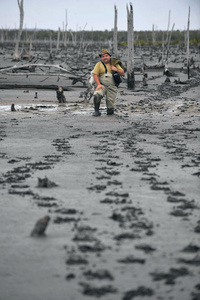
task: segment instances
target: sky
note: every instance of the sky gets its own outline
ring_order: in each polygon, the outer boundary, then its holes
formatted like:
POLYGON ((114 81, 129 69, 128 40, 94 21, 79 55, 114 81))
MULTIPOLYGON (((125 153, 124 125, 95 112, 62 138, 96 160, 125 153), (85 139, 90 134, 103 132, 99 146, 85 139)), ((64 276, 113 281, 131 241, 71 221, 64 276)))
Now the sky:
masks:
MULTIPOLYGON (((41 0, 24 0, 24 21, 23 28, 31 29, 35 28, 40 29, 45 29, 58 30, 59 26, 62 31, 67 18, 67 30, 99 30, 103 31, 106 30, 111 31, 114 27, 114 5, 116 5, 118 16, 117 25, 118 31, 127 31, 127 7, 130 8, 130 2, 132 3, 134 16, 134 31, 147 30, 152 30, 153 24, 155 30, 167 30, 168 24, 168 17, 170 11, 170 30, 175 22, 174 30, 184 30, 187 28, 189 5, 190 7, 190 30, 200 30, 200 0, 135 0, 131 1, 121 0, 41 0)), ((0 0, 0 29, 19 29, 19 9, 17 0, 0 0)))

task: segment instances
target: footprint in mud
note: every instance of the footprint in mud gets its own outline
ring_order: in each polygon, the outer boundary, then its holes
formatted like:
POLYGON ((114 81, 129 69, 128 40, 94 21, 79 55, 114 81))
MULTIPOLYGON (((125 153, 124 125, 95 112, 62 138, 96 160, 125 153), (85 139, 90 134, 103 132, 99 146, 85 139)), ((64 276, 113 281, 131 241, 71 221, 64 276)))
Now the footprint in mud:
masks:
POLYGON ((69 215, 67 214, 73 215, 78 213, 78 211, 76 209, 72 208, 67 209, 65 208, 60 208, 58 209, 57 209, 53 212, 55 213, 66 214, 69 215))
POLYGON ((124 192, 126 193, 120 193, 112 191, 111 191, 107 193, 106 192, 106 196, 110 196, 119 197, 128 198, 129 197, 129 193, 124 192))
POLYGON ((122 299, 123 300, 131 300, 136 297, 140 296, 143 297, 148 296, 146 297, 152 296, 154 295, 154 291, 150 288, 144 287, 145 286, 141 286, 137 288, 138 289, 128 291, 125 293, 122 299))
POLYGON ((191 253, 196 253, 200 251, 200 247, 196 245, 190 244, 189 245, 185 247, 182 251, 182 252, 191 253))
POLYGON ((29 195, 33 196, 34 194, 30 189, 26 190, 9 189, 8 192, 10 194, 15 195, 19 195, 24 197, 25 195, 29 195))
POLYGON ((7 161, 9 162, 8 163, 12 164, 20 162, 20 160, 12 159, 7 161))
POLYGON ((75 230, 77 231, 73 239, 74 241, 79 242, 95 242, 99 240, 94 236, 94 232, 95 233, 97 229, 95 228, 93 228, 89 226, 76 226, 75 230))
POLYGON ((95 177, 97 178, 95 179, 100 180, 107 179, 105 180, 111 179, 111 176, 107 176, 104 175, 100 176, 95 177))
POLYGON ((140 258, 136 258, 132 255, 128 256, 124 258, 118 260, 119 263, 128 264, 134 264, 136 263, 143 264, 145 263, 145 259, 140 258))
POLYGON ((118 223, 120 228, 128 228, 132 230, 132 232, 125 233, 115 237, 115 239, 120 240, 124 238, 130 238, 134 239, 135 238, 141 238, 140 234, 144 233, 145 235, 149 235, 149 236, 154 234, 153 230, 153 223, 144 217, 144 214, 141 208, 137 208, 133 206, 124 206, 126 207, 122 207, 120 212, 114 210, 110 218, 114 221, 118 223))
POLYGON ((107 270, 100 270, 102 269, 94 271, 90 270, 86 271, 82 274, 86 277, 87 280, 109 280, 113 281, 114 280, 114 276, 107 270))
POLYGON ((200 299, 200 283, 194 286, 196 287, 194 287, 197 291, 191 293, 191 298, 192 296, 191 300, 196 300, 200 299))
POLYGON ((58 152, 62 152, 62 155, 74 155, 74 153, 70 151, 71 147, 70 143, 69 142, 69 141, 64 138, 62 139, 57 139, 53 140, 52 145, 55 146, 55 147, 58 152))
POLYGON ((197 226, 195 226, 194 231, 196 233, 200 233, 200 220, 198 221, 197 222, 197 226))
POLYGON ((144 166, 146 167, 142 166, 141 168, 140 166, 137 168, 131 168, 130 171, 135 172, 148 172, 148 167, 144 166))
POLYGON ((196 255, 198 256, 196 256, 191 259, 179 258, 177 261, 177 262, 182 263, 189 265, 192 265, 198 267, 200 266, 200 256, 196 255))
POLYGON ((151 185, 150 189, 151 187, 151 189, 157 191, 155 190, 159 191, 163 191, 168 192, 170 191, 170 188, 165 186, 165 183, 163 187, 162 182, 161 184, 157 183, 152 185, 151 185))
POLYGON ((54 220, 55 225, 56 224, 60 224, 74 222, 76 223, 80 221, 80 218, 66 217, 62 218, 64 217, 57 216, 54 220))
POLYGON ((3 176, 5 179, 5 183, 11 183, 9 184, 21 182, 25 180, 25 179, 30 177, 32 175, 28 174, 31 172, 30 168, 28 168, 25 166, 19 166, 21 167, 17 167, 10 171, 9 171, 5 174, 3 174, 3 176))
POLYGON ((61 155, 46 155, 44 157, 45 161, 47 161, 47 163, 55 164, 54 163, 60 162, 60 161, 62 157, 61 155))
POLYGON ((174 268, 170 268, 169 272, 168 273, 158 272, 153 272, 149 274, 153 277, 154 282, 155 281, 159 281, 164 280, 165 282, 165 284, 169 284, 171 285, 175 284, 176 279, 179 277, 190 275, 190 274, 187 268, 185 268, 183 267, 178 269, 174 268))
POLYGON ((111 176, 115 176, 120 174, 120 172, 118 171, 111 171, 105 170, 105 173, 111 176))
POLYGON ((50 162, 45 161, 47 162, 43 162, 39 161, 41 162, 29 163, 26 165, 30 167, 34 170, 44 170, 51 169, 53 165, 53 164, 54 163, 50 162))
POLYGON ((136 245, 135 248, 139 250, 143 250, 146 254, 151 253, 154 251, 156 251, 156 249, 151 246, 147 244, 139 244, 141 245, 136 245))
POLYGON ((65 278, 67 279, 65 280, 69 280, 68 281, 76 278, 76 277, 74 273, 71 273, 67 274, 65 278))
POLYGON ((109 166, 115 167, 123 165, 123 163, 119 163, 109 160, 107 162, 108 167, 109 166))
POLYGON ((125 232, 114 236, 114 239, 118 241, 124 241, 126 239, 132 240, 136 239, 140 239, 141 237, 137 234, 135 234, 131 232, 125 232))
POLYGON ((180 197, 178 196, 182 197, 186 195, 185 194, 178 191, 172 191, 169 193, 171 196, 180 197))
POLYGON ((112 287, 113 286, 107 285, 109 286, 103 286, 99 287, 92 286, 86 283, 83 283, 83 282, 79 284, 83 287, 83 295, 85 295, 95 297, 101 297, 112 293, 112 294, 117 292, 117 289, 112 287))
POLYGON ((83 244, 78 246, 78 250, 84 253, 91 252, 96 253, 94 252, 98 253, 104 251, 106 248, 106 246, 99 241, 95 241, 94 244, 91 244, 91 241, 90 244, 83 244))
POLYGON ((42 207, 49 208, 56 207, 59 205, 56 203, 52 203, 38 202, 37 205, 38 207, 42 207))
POLYGON ((128 199, 124 198, 126 199, 120 199, 116 198, 115 200, 112 200, 108 198, 104 198, 106 199, 100 201, 100 203, 106 203, 108 204, 109 202, 117 205, 126 204, 132 204, 132 200, 128 199))
POLYGON ((7 154, 8 153, 2 153, 1 151, 0 155, 0 159, 8 159, 7 154))
POLYGON ((107 188, 107 186, 105 185, 93 185, 95 186, 87 187, 88 190, 95 191, 98 193, 99 193, 107 188))
POLYGON ((191 210, 196 209, 198 208, 193 199, 192 201, 185 200, 181 202, 183 203, 182 204, 177 206, 178 209, 186 210, 188 209, 193 209, 191 210))
POLYGON ((184 212, 183 210, 179 209, 174 209, 170 214, 176 217, 186 217, 190 215, 192 214, 190 213, 184 212))
POLYGON ((168 196, 167 199, 167 201, 173 203, 178 203, 183 202, 186 200, 182 198, 171 197, 173 196, 168 196))
POLYGON ((110 185, 117 185, 118 187, 118 185, 122 186, 122 182, 120 182, 116 180, 111 180, 113 181, 108 181, 107 184, 110 185))
POLYGON ((69 265, 87 265, 88 263, 88 261, 83 257, 79 255, 75 254, 71 254, 67 260, 66 259, 66 264, 69 265))

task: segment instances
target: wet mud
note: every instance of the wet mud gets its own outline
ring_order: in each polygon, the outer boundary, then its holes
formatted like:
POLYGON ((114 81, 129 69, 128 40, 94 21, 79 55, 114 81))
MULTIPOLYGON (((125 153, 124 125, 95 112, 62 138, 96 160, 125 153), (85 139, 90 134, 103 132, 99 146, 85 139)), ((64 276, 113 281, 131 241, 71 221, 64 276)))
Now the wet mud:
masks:
MULTIPOLYGON (((199 142, 200 138, 199 121, 199 89, 200 78, 198 71, 187 85, 158 83, 156 76, 149 79, 153 84, 140 92, 127 90, 124 82, 119 88, 115 116, 106 116, 105 101, 101 106, 102 117, 96 118, 92 116, 92 103, 79 103, 70 110, 68 102, 55 111, 49 110, 48 106, 30 110, 32 104, 28 99, 29 110, 1 111, 0 128, 0 140, 1 144, 0 157, 1 165, 0 184, 1 222, 3 229, 1 235, 0 299, 77 299, 104 299, 108 300, 155 299, 168 299, 197 300, 200 296, 199 266, 200 262, 200 228, 199 167, 200 163, 199 142), (30 237, 31 232, 37 220, 47 215, 51 217, 44 236, 30 237)), ((79 91, 68 91, 67 97, 77 99, 79 91)), ((38 90, 38 97, 43 93, 38 90)))

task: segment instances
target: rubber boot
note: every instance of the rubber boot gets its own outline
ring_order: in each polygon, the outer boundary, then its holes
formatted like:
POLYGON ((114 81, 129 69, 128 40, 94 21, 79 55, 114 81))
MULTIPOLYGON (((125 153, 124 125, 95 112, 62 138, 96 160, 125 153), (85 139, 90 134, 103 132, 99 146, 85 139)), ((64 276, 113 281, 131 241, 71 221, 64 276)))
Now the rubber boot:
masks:
POLYGON ((94 96, 94 106, 95 112, 94 110, 93 116, 100 116, 101 114, 99 111, 100 104, 100 100, 99 100, 98 96, 94 96))
POLYGON ((107 115, 113 115, 114 113, 114 109, 112 108, 107 108, 107 115))

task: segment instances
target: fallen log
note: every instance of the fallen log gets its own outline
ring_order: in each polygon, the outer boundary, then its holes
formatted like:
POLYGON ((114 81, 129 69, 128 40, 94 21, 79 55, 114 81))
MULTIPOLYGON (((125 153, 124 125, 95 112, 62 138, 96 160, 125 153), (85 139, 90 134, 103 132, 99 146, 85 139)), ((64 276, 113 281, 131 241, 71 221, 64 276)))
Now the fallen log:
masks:
POLYGON ((11 70, 13 73, 13 70, 32 68, 39 67, 56 68, 66 73, 70 73, 71 75, 71 72, 67 70, 60 65, 43 64, 26 64, 19 66, 20 65, 11 66, 13 67, 8 67, 0 69, 0 73, 4 73, 11 70))
POLYGON ((145 64, 144 65, 144 70, 149 69, 164 69, 165 66, 163 65, 156 65, 158 64, 154 65, 149 65, 149 66, 145 64))
POLYGON ((182 85, 186 84, 189 84, 189 81, 181 81, 179 77, 177 81, 175 78, 174 83, 177 84, 184 84, 182 85))
MULTIPOLYGON (((32 89, 49 90, 55 90, 55 92, 58 88, 58 85, 39 85, 35 84, 37 85, 29 84, 31 85, 25 84, 0 84, 0 89, 32 89)), ((63 86, 63 90, 66 91, 73 91, 74 89, 70 87, 66 86, 63 86)))

